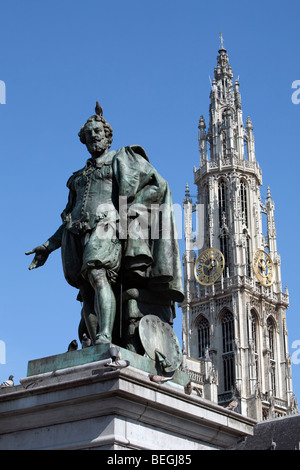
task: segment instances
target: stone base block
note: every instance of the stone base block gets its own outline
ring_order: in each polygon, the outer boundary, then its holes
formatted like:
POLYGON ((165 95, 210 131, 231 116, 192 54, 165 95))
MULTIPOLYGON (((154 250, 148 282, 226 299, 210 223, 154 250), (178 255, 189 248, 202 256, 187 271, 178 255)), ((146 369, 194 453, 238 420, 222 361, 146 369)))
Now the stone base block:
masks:
MULTIPOLYGON (((95 360, 91 362, 71 365, 65 368, 45 371, 45 365, 56 359, 51 358, 29 367, 29 375, 20 381, 21 385, 0 391, 0 449, 23 450, 53 449, 154 450, 181 450, 224 449, 234 444, 243 436, 252 435, 255 421, 225 409, 194 394, 186 395, 181 376, 176 382, 172 380, 162 384, 158 384, 150 380, 148 371, 139 369, 130 365, 117 371, 107 364, 108 359, 95 360)), ((60 358, 61 364, 70 359, 71 352, 68 357, 60 358)))

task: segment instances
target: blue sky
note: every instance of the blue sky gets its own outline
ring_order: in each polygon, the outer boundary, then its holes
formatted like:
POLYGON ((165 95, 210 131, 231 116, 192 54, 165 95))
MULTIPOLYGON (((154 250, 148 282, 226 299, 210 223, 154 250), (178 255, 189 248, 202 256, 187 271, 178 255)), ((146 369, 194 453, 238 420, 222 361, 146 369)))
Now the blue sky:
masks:
MULTIPOLYGON (((193 166, 199 164, 197 133, 198 120, 202 113, 208 122, 210 83, 220 42, 219 35, 221 29, 235 78, 239 77, 244 119, 249 115, 253 122, 257 157, 263 172, 262 198, 266 197, 268 184, 274 199, 278 249, 281 256, 283 288, 287 285, 290 293, 290 307, 287 312, 290 352, 297 359, 298 355, 291 345, 300 339, 299 247, 299 136, 300 106, 292 103, 292 82, 300 79, 299 48, 299 2, 224 1, 130 0, 88 0, 84 2, 66 0, 47 2, 18 0, 11 2, 0 1, 0 79, 6 84, 6 104, 0 104, 0 155, 2 168, 1 201, 2 224, 0 249, 1 275, 0 339, 6 346, 6 364, 0 364, 0 381, 13 373, 17 382, 26 375, 28 360, 64 352, 71 340, 77 336, 80 306, 76 299, 77 292, 66 283, 63 276, 59 251, 52 254, 45 266, 33 271, 27 271, 31 260, 23 253, 44 242, 60 224, 60 214, 67 201, 66 182, 71 173, 83 166, 88 156, 77 136, 80 127, 93 112, 96 99, 102 103, 105 117, 114 129, 113 149, 136 143, 144 147, 152 163, 169 182, 175 203, 182 204, 186 182, 191 186, 191 194, 197 194, 193 182, 193 166)), ((293 364, 293 383, 296 396, 300 398, 300 364, 293 364)), ((176 332, 181 338, 181 311, 177 308, 176 332)))

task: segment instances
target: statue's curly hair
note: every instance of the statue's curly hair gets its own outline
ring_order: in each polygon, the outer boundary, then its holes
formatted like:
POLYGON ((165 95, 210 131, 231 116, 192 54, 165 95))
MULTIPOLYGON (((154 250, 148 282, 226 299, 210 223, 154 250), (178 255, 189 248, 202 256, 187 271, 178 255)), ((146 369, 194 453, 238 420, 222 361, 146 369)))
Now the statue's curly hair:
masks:
POLYGON ((97 115, 92 115, 81 128, 78 134, 80 141, 84 144, 86 144, 85 133, 85 127, 87 123, 96 120, 94 121, 99 121, 103 123, 103 125, 105 133, 105 137, 107 138, 109 145, 110 146, 113 140, 113 130, 109 123, 101 116, 97 115))

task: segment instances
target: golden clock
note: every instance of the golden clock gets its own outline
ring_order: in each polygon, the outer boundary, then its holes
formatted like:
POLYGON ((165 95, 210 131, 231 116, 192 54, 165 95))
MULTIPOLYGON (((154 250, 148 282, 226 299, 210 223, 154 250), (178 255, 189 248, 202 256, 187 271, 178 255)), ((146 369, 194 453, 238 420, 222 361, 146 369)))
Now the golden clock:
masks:
POLYGON ((254 253, 252 265, 253 265, 253 270, 256 277, 261 284, 267 287, 271 286, 274 281, 274 265, 270 255, 266 252, 258 248, 254 253))
POLYGON ((211 285, 218 280, 221 276, 223 272, 225 266, 225 262, 223 254, 218 250, 213 248, 209 248, 201 253, 197 259, 195 265, 194 270, 194 274, 196 279, 200 284, 205 285, 211 285))

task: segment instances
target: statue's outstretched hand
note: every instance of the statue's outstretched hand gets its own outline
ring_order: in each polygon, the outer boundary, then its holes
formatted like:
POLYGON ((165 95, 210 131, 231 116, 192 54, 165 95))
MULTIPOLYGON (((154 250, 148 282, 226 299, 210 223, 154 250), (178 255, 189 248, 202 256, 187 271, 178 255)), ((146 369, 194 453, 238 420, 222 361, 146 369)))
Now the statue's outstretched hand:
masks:
POLYGON ((35 254, 35 256, 32 262, 29 267, 29 270, 31 270, 41 266, 45 263, 49 255, 49 251, 45 246, 41 245, 25 253, 26 255, 35 254))

